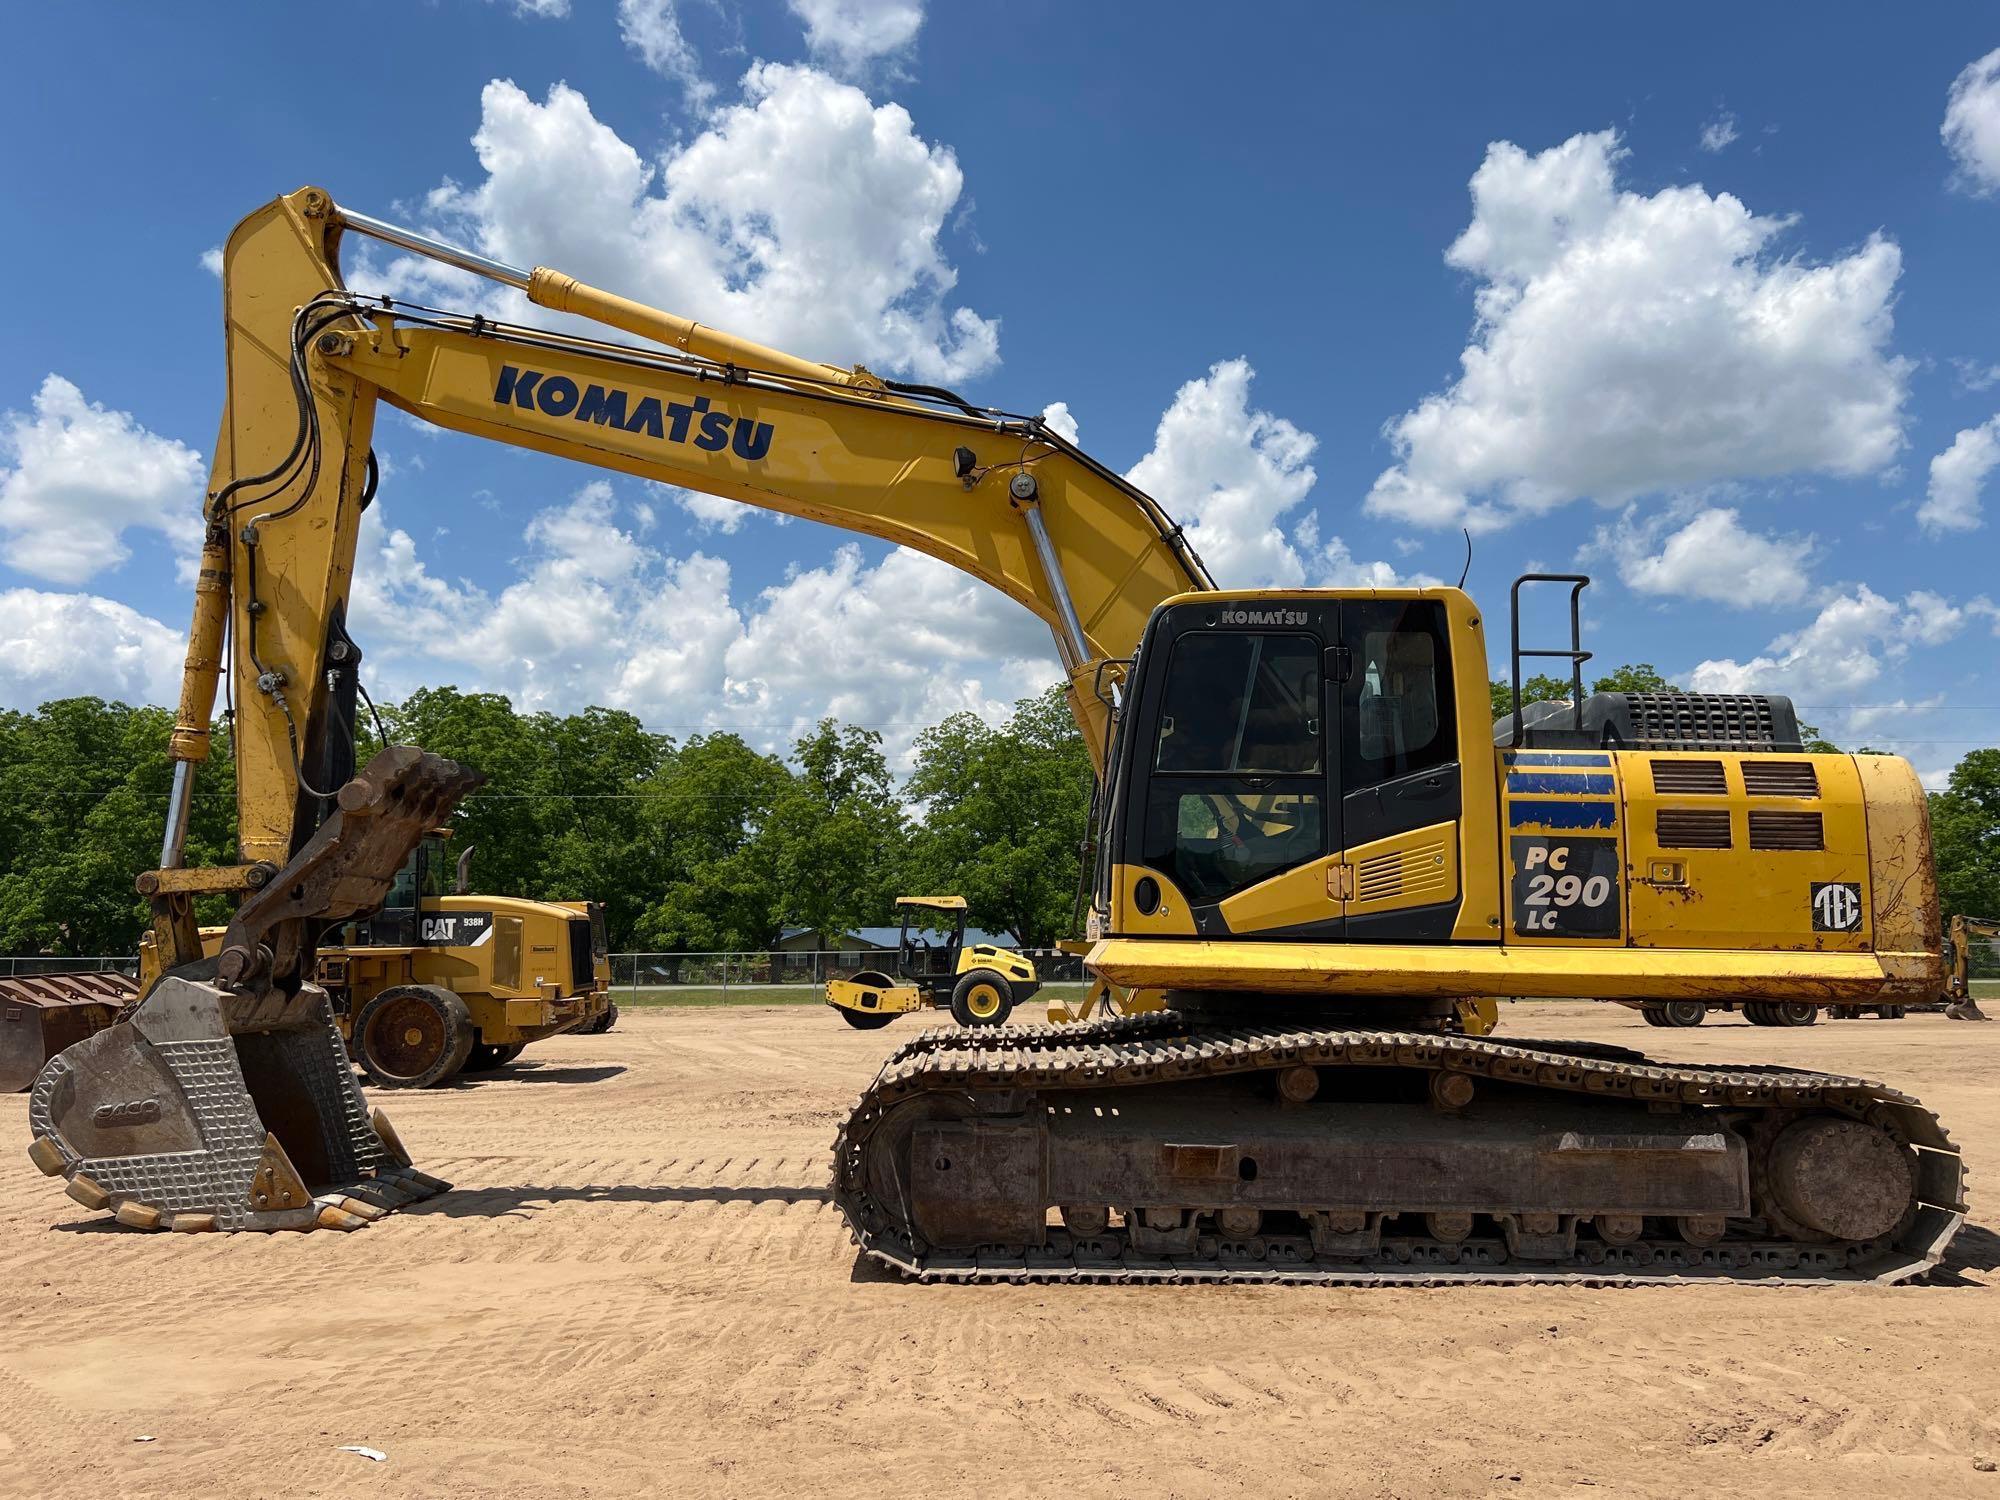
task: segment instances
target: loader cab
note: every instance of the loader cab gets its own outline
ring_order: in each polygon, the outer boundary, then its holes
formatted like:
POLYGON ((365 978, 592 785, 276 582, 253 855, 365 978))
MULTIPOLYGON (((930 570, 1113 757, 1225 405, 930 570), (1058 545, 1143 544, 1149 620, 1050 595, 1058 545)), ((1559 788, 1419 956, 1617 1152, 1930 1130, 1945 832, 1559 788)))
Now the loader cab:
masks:
POLYGON ((957 973, 965 935, 967 903, 962 896, 910 896, 897 898, 895 904, 901 916, 897 966, 899 976, 923 987, 941 982, 948 988, 957 973), (944 914, 953 921, 950 932, 942 934, 928 934, 920 924, 924 913, 944 914))
POLYGON ((1460 925, 1462 824, 1472 796, 1467 774, 1490 800, 1492 773, 1483 649, 1473 602, 1456 588, 1190 595, 1166 602, 1153 613, 1134 664, 1111 773, 1111 813, 1100 864, 1099 902, 1115 934, 1208 937, 1241 936, 1316 941, 1434 941, 1451 938, 1460 925), (1468 730, 1477 729, 1477 757, 1461 747, 1468 730))
POLYGON ((353 924, 348 946, 410 947, 419 944, 421 905, 425 899, 451 894, 444 851, 446 830, 434 830, 426 834, 393 879, 387 898, 377 912, 353 924))

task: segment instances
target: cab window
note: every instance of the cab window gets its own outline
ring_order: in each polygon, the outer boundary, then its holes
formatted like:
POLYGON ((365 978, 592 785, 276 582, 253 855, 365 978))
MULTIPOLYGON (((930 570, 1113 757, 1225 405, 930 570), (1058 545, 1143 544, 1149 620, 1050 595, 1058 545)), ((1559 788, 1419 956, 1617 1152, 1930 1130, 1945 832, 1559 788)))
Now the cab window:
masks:
POLYGON ((1162 772, 1195 772, 1258 775, 1317 772, 1320 766, 1320 676, 1318 644, 1311 636, 1232 634, 1184 635, 1176 644, 1155 744, 1154 770, 1162 772))
POLYGON ((1452 719, 1448 657, 1440 606, 1427 600, 1409 603, 1375 603, 1352 606, 1346 631, 1353 655, 1345 729, 1344 782, 1351 789, 1369 786, 1457 760, 1452 719))
POLYGON ((1319 641, 1313 635, 1220 632, 1183 634, 1174 645, 1154 740, 1142 842, 1143 862, 1167 875, 1191 901, 1209 904, 1326 852, 1325 780, 1322 746, 1322 661, 1319 641))

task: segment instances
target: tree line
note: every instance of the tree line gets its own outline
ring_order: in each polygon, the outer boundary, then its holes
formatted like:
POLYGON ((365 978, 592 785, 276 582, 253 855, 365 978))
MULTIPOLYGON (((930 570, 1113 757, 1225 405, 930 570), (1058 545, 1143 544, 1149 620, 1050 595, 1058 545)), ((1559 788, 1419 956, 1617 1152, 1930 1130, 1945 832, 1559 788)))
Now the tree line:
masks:
MULTIPOLYGON (((382 710, 389 736, 470 763, 489 777, 454 817, 449 856, 473 846, 472 885, 483 893, 604 901, 613 948, 650 951, 762 949, 786 926, 831 932, 890 921, 896 894, 964 894, 972 924, 1038 948, 1070 935, 1092 787, 1090 760, 1058 688, 1025 700, 997 727, 968 712, 952 715, 917 736, 911 773, 897 777, 874 730, 824 719, 777 756, 724 731, 678 739, 648 731, 633 714, 595 707, 570 715, 519 712, 504 696, 436 687, 382 710)), ((132 879, 157 863, 169 781, 170 712, 83 697, 49 702, 32 714, 0 711, 0 954, 122 954, 134 951, 148 915, 132 879)), ((2000 748, 1969 753, 1929 801, 1945 912, 2000 916, 2000 748)), ((191 864, 226 863, 234 857, 233 765, 226 726, 218 726, 213 756, 198 776, 186 853, 191 864)), ((1640 662, 1593 680, 1592 691, 1671 690, 1654 667, 1640 662)), ((1567 697, 1569 684, 1541 676, 1523 683, 1528 700, 1567 697)), ((1511 685, 1491 684, 1495 719, 1513 710, 1511 685)), ((227 901, 208 897, 200 909, 204 921, 226 921, 227 901)), ((1811 730, 1809 749, 1835 749, 1811 730)))

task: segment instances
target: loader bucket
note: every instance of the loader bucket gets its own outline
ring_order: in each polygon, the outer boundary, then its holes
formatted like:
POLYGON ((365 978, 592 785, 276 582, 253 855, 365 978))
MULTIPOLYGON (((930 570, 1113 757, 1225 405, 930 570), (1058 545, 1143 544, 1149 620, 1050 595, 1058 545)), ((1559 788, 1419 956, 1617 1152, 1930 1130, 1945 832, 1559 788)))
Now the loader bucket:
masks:
POLYGON ((118 972, 76 972, 45 975, 0 978, 0 1092, 13 1093, 27 1089, 46 1063, 63 1049, 112 1025, 117 1016, 137 1000, 138 982, 118 972))

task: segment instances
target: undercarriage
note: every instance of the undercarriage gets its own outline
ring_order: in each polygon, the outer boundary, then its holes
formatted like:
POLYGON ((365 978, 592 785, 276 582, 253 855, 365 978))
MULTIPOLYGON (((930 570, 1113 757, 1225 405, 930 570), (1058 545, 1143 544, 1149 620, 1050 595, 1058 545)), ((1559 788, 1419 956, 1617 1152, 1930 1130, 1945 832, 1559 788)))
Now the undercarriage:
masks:
POLYGON ((1080 1026, 925 1032, 891 1055, 835 1140, 835 1199, 867 1256, 920 1280, 1255 1280, 1353 1282, 1535 1281, 1638 1282, 1701 1278, 1899 1282, 1933 1267, 1965 1217, 1961 1158, 1935 1118, 1907 1095, 1861 1080, 1770 1066, 1716 1068, 1658 1065, 1624 1048, 1351 1028, 1200 1024, 1170 1011, 1080 1026))

